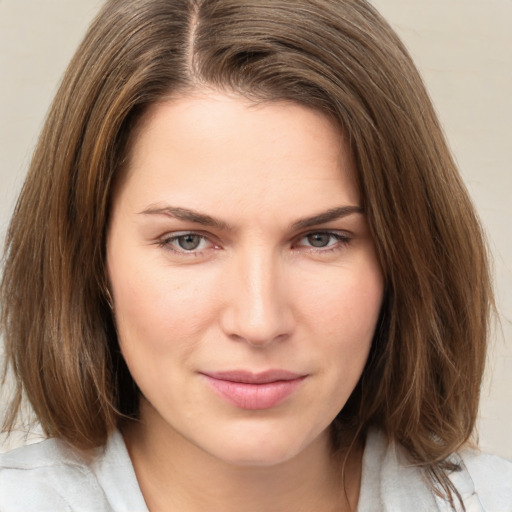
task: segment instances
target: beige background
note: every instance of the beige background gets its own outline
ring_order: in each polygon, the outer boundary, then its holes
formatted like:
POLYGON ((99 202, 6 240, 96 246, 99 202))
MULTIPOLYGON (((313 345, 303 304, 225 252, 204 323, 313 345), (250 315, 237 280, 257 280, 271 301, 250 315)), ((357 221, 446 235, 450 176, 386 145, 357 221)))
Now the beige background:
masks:
MULTIPOLYGON (((376 5, 404 39, 424 76, 460 167, 486 228, 494 255, 498 302, 501 324, 494 337, 482 402, 479 429, 481 444, 486 450, 512 458, 512 224, 512 29, 512 0, 373 0, 376 5)), ((2 239, 46 111, 62 74, 89 22, 101 4, 102 0, 0 0, 0 240, 2 239)), ((0 440, 0 452, 23 441, 17 437, 8 442, 0 440)), ((0 416, 5 403, 0 396, 0 416)))

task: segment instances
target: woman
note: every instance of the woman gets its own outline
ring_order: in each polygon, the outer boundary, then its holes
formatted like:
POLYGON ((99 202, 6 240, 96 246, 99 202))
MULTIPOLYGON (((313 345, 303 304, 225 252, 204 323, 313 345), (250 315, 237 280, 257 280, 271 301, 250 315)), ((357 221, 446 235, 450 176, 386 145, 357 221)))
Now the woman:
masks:
MULTIPOLYGON (((450 155, 421 80, 397 36, 368 3, 359 1, 117 0, 106 2, 72 61, 49 114, 10 227, 2 286, 3 326, 7 357, 18 381, 18 398, 25 392, 49 440, 0 458, 1 510, 305 510, 509 510, 512 499, 512 466, 468 449, 476 418, 492 296, 485 248, 477 218, 450 155)), ((13 402, 7 426, 13 425, 20 399, 13 402)))

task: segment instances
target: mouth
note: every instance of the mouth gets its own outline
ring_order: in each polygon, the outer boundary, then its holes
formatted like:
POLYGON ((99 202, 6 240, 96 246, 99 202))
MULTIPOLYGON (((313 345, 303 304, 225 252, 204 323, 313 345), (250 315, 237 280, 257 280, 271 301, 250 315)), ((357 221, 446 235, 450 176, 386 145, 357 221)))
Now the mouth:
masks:
POLYGON ((260 410, 273 408, 279 405, 295 392, 302 382, 306 379, 307 375, 299 374, 283 370, 271 370, 259 373, 254 373, 241 370, 234 371, 201 373, 214 392, 231 404, 239 408, 249 410, 260 410))

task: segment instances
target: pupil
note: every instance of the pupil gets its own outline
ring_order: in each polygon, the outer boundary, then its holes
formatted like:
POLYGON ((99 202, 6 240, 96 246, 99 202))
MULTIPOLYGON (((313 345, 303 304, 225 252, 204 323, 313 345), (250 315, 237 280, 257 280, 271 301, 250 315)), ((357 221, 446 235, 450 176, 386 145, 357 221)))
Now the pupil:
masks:
POLYGON ((190 235, 186 235, 179 237, 178 242, 181 248, 187 250, 193 250, 197 248, 199 246, 200 242, 200 237, 197 235, 188 234, 190 235))
POLYGON ((307 238, 309 243, 313 246, 316 247, 324 247, 328 245, 330 239, 330 235, 325 233, 317 233, 315 234, 309 235, 307 238))

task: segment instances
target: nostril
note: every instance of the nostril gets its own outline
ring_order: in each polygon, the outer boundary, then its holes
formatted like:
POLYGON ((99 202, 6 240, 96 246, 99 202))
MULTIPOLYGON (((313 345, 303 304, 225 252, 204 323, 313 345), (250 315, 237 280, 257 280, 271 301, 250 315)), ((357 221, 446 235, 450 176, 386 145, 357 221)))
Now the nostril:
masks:
POLYGON ((226 333, 231 340, 239 342, 243 342, 255 347, 262 347, 272 343, 281 342, 288 338, 290 334, 289 332, 285 332, 274 329, 257 330, 246 326, 235 329, 237 330, 227 331, 226 333))
POLYGON ((242 341, 252 346, 259 347, 265 346, 269 344, 282 341, 289 337, 292 331, 293 323, 291 314, 282 307, 278 307, 254 310, 238 308, 239 303, 229 308, 225 311, 222 319, 222 328, 228 337, 234 341, 242 341))
POLYGON ((246 244, 244 248, 238 251, 224 282, 222 296, 224 303, 221 320, 222 329, 229 338, 235 341, 243 341, 252 346, 260 347, 286 339, 290 335, 293 325, 293 316, 291 312, 291 299, 288 293, 282 272, 281 260, 276 259, 275 252, 269 251, 267 245, 260 244, 246 244))

